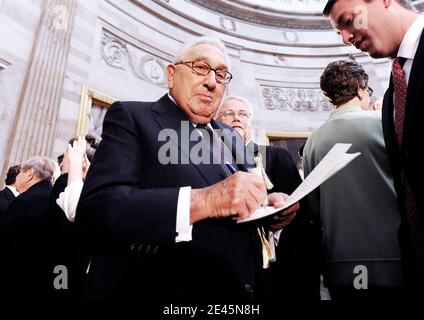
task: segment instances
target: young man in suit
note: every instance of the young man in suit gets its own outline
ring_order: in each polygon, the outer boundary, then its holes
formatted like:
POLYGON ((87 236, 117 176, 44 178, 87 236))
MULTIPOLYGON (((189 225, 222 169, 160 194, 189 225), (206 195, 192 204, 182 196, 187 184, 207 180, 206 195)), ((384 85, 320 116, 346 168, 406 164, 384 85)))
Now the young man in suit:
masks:
MULTIPOLYGON (((97 254, 91 259, 86 298, 96 300, 134 300, 148 307, 148 301, 157 303, 196 302, 252 302, 260 296, 261 280, 258 276, 262 263, 261 242, 256 231, 256 222, 237 224, 235 220, 247 217, 264 202, 267 196, 265 186, 259 177, 246 173, 245 163, 237 155, 244 153, 244 145, 236 135, 227 139, 223 124, 213 120, 225 90, 232 77, 225 48, 219 41, 209 38, 197 38, 187 43, 167 67, 169 93, 155 102, 117 102, 112 105, 105 116, 102 139, 86 178, 78 207, 75 221, 87 243, 97 254), (231 176, 226 165, 215 159, 222 157, 240 170, 231 176), (224 136, 223 141, 210 133, 211 129, 219 130, 224 136), (196 158, 200 148, 203 157, 196 158), (219 157, 215 146, 223 153, 219 157)), ((268 202, 281 207, 285 198, 281 193, 268 196, 268 202)), ((281 213, 282 217, 299 208, 295 207, 281 213)))
POLYGON ((422 71, 424 67, 424 16, 419 15, 409 0, 377 0, 373 1, 359 0, 328 0, 324 10, 324 15, 328 16, 334 28, 342 37, 345 44, 351 44, 375 58, 388 57, 393 59, 392 70, 389 87, 384 96, 382 114, 383 130, 387 152, 394 176, 395 187, 398 198, 398 204, 402 213, 402 222, 399 232, 406 279, 411 288, 423 295, 424 289, 424 186, 422 182, 424 178, 424 172, 418 146, 422 144, 422 126, 421 122, 424 118, 424 111, 422 107, 424 100, 424 76, 422 71))
POLYGON ((16 165, 9 168, 7 174, 5 181, 5 185, 6 185, 4 189, 0 191, 0 218, 6 210, 9 205, 15 198, 15 197, 19 195, 19 193, 16 189, 15 184, 16 177, 18 174, 20 169, 20 165, 16 165))

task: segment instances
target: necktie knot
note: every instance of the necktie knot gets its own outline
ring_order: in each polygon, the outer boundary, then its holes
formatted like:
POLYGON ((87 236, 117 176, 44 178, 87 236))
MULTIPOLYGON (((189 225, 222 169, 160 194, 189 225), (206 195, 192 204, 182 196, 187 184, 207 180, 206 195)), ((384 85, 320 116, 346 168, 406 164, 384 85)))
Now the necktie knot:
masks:
POLYGON ((205 134, 207 134, 209 139, 207 139, 212 155, 214 159, 213 163, 220 164, 222 168, 226 175, 226 176, 230 176, 232 173, 228 167, 227 167, 226 163, 230 163, 236 168, 237 168, 230 150, 227 147, 222 140, 211 128, 211 127, 205 124, 197 124, 196 127, 202 134, 202 140, 206 139, 205 138, 205 134))
POLYGON ((394 77, 397 76, 399 77, 400 76, 404 77, 403 66, 406 60, 405 58, 401 57, 397 57, 393 60, 392 65, 392 72, 394 77))

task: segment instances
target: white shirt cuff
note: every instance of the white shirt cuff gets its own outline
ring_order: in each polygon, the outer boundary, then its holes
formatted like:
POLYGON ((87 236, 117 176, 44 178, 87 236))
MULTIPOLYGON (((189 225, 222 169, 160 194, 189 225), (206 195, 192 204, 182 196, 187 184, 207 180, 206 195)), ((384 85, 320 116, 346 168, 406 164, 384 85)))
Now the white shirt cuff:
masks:
POLYGON ((192 231, 193 225, 190 224, 190 205, 191 187, 181 187, 179 192, 177 208, 176 233, 177 231, 176 243, 186 241, 192 241, 192 231))
POLYGON ((78 180, 80 181, 75 181, 65 188, 65 190, 59 194, 59 197, 56 202, 66 215, 69 221, 74 222, 75 218, 76 210, 79 199, 82 191, 83 185, 83 180, 78 180))
POLYGON ((280 229, 280 230, 273 232, 273 236, 275 243, 276 246, 278 246, 279 241, 281 234, 281 233, 283 230, 284 229, 280 229))

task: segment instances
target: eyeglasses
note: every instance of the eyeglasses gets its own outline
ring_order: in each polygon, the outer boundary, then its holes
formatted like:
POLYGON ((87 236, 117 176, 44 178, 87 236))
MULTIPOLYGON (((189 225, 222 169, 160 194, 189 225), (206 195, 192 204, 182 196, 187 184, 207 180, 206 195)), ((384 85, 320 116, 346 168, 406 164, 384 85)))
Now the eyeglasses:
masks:
POLYGON ((367 90, 369 96, 371 97, 373 93, 373 89, 370 87, 368 87, 367 90))
POLYGON ((236 113, 234 111, 227 111, 223 113, 221 113, 220 118, 227 119, 235 119, 236 114, 238 118, 244 121, 248 120, 250 117, 250 113, 249 113, 245 111, 240 111, 236 113))
POLYGON ((227 84, 231 81, 232 77, 233 77, 231 73, 226 70, 222 69, 214 69, 207 63, 203 61, 199 60, 196 60, 192 61, 184 61, 175 63, 175 65, 182 64, 189 66, 192 69, 193 73, 199 75, 204 76, 208 75, 210 71, 214 71, 215 73, 215 79, 217 83, 222 84, 227 84))

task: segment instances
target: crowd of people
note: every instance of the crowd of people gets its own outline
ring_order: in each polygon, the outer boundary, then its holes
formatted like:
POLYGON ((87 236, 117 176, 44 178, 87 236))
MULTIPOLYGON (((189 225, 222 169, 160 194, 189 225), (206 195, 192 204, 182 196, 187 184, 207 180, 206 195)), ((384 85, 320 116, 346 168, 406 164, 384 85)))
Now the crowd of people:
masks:
POLYGON ((313 170, 335 143, 352 143, 350 151, 362 153, 359 157, 299 202, 271 216, 247 222, 242 221, 266 205, 283 209, 288 197, 303 180, 288 151, 277 147, 257 145, 251 138, 253 108, 247 99, 234 95, 223 97, 233 77, 225 46, 218 40, 202 36, 188 40, 166 69, 169 91, 156 102, 115 102, 108 110, 103 123, 102 141, 91 135, 71 139, 63 155, 59 157, 61 176, 57 174, 59 165, 49 157, 37 156, 9 169, 0 200, 1 296, 22 300, 44 297, 59 301, 142 301, 147 306, 157 303, 263 303, 274 307, 287 300, 320 301, 320 274, 333 300, 368 300, 423 296, 424 275, 423 172, 419 164, 419 121, 422 116, 422 69, 424 46, 424 19, 415 12, 409 1, 329 0, 323 11, 346 44, 351 44, 375 57, 394 58, 390 86, 384 97, 382 111, 369 99, 372 93, 365 70, 355 61, 340 60, 330 63, 320 77, 320 87, 334 108, 328 120, 308 138, 302 153, 305 178, 313 170), (367 9, 368 28, 357 27, 358 4, 367 9))

